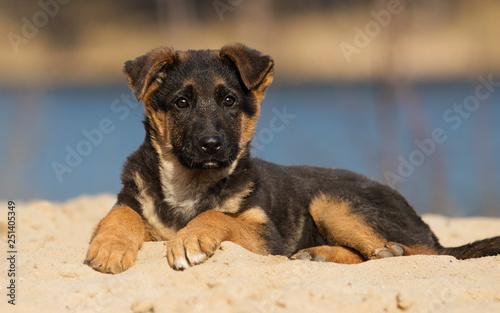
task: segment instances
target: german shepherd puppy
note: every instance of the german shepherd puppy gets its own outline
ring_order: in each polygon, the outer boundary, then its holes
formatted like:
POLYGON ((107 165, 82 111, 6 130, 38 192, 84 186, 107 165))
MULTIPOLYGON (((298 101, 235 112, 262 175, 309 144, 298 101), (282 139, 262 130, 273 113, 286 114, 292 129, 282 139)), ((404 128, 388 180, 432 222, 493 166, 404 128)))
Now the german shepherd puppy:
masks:
POLYGON ((201 263, 213 255, 222 241, 231 241, 255 253, 281 255, 299 259, 353 264, 388 257, 421 254, 432 255, 447 254, 462 259, 500 254, 500 237, 482 240, 456 248, 444 248, 430 229, 397 191, 363 176, 346 170, 301 166, 282 166, 250 157, 250 143, 259 116, 260 104, 273 78, 273 59, 241 44, 231 44, 216 50, 177 51, 167 48, 158 48, 125 64, 124 71, 131 89, 139 101, 144 103, 146 115, 144 123, 146 132, 144 143, 126 161, 122 175, 123 189, 119 192, 116 205, 98 224, 92 236, 85 262, 98 271, 106 273, 120 273, 133 265, 143 241, 165 240, 167 261, 174 270, 182 270, 201 263))

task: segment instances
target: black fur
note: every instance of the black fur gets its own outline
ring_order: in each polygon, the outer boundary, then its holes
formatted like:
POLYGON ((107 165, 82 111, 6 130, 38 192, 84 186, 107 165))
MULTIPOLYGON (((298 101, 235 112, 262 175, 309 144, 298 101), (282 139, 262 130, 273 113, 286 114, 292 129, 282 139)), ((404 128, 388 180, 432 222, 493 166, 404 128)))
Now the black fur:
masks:
POLYGON ((154 124, 152 117, 148 115, 145 121, 146 137, 142 146, 127 159, 122 176, 123 188, 118 195, 118 203, 132 208, 148 222, 143 211, 141 192, 146 193, 153 201, 155 213, 165 226, 177 231, 202 212, 215 209, 249 186, 251 190, 234 210, 225 213, 234 214, 259 206, 270 219, 260 229, 261 236, 265 239, 270 253, 290 256, 301 249, 327 244, 336 245, 320 233, 309 211, 312 199, 321 194, 349 203, 353 214, 361 217, 374 232, 389 242, 395 242, 408 246, 421 245, 442 254, 449 254, 461 259, 500 254, 500 237, 485 240, 457 248, 443 248, 436 237, 403 197, 395 190, 363 176, 346 170, 300 166, 282 166, 251 157, 249 153, 250 141, 241 145, 244 119, 255 117, 258 112, 259 100, 270 82, 265 82, 274 68, 272 59, 242 45, 224 47, 219 51, 207 50, 180 52, 155 50, 150 54, 126 63, 125 69, 131 88, 139 100, 147 98, 146 111, 150 114, 165 114, 165 125, 154 124), (183 167, 186 174, 192 175, 193 181, 185 188, 191 188, 195 196, 188 195, 180 200, 164 191, 178 186, 166 182, 161 171, 169 164, 183 167), (222 140, 221 150, 208 156, 198 145, 202 136, 219 136, 222 140), (228 96, 236 98, 236 104, 228 106, 223 103, 228 96), (175 104, 180 99, 186 99, 188 107, 180 107, 175 104), (169 140, 165 141, 158 139, 162 131, 167 132, 169 140), (138 185, 136 176, 138 172, 142 178, 143 186, 138 185), (176 158, 165 163, 166 154, 176 158), (156 81, 158 86, 152 90, 147 89, 156 81))

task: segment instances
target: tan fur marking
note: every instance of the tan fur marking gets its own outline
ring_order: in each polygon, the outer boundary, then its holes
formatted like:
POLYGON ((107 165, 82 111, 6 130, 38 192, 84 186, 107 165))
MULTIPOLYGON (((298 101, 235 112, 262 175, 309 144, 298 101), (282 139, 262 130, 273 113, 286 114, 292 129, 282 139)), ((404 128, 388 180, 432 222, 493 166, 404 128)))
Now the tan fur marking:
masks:
POLYGON ((356 264, 364 262, 366 260, 360 253, 353 249, 347 247, 341 246, 318 246, 300 250, 295 256, 305 253, 310 255, 313 261, 317 258, 324 258, 324 262, 332 262, 344 264, 356 264))
POLYGON ((371 252, 378 247, 384 246, 387 242, 382 237, 374 232, 363 220, 362 216, 355 215, 350 208, 350 204, 333 197, 321 194, 313 199, 310 206, 310 212, 321 234, 326 237, 328 242, 335 244, 352 248, 360 252, 367 259, 371 256, 371 252))
POLYGON ((265 213, 259 208, 252 208, 242 213, 236 214, 232 216, 212 210, 207 211, 199 215, 185 227, 195 229, 197 228, 211 230, 215 233, 219 242, 230 241, 235 243, 254 253, 261 254, 267 254, 267 248, 266 243, 258 233, 258 229, 267 219, 265 213))
POLYGON ((226 85, 226 80, 223 78, 219 76, 218 76, 214 78, 213 84, 214 86, 221 85, 226 85))
MULTIPOLYGON (((163 83, 163 79, 166 77, 166 73, 160 71, 162 67, 167 65, 173 62, 174 55, 176 56, 177 60, 182 61, 186 58, 186 53, 179 51, 173 52, 172 50, 163 48, 165 49, 160 49, 154 50, 148 54, 150 69, 146 77, 142 77, 144 85, 137 100, 142 100, 146 108, 146 112, 149 117, 153 117, 153 114, 148 114, 148 108, 152 111, 150 107, 150 98, 153 92, 163 83)), ((132 77, 127 76, 128 83, 132 90, 134 90, 132 77)), ((186 84, 190 83, 193 84, 193 81, 186 81, 186 84)))
POLYGON ((168 134, 166 131, 167 127, 167 119, 165 113, 160 111, 156 112, 150 112, 153 111, 149 106, 146 106, 146 113, 148 116, 152 124, 151 126, 153 127, 157 134, 158 138, 155 138, 160 144, 165 145, 168 141, 168 134))
POLYGON ((264 99, 265 93, 271 82, 272 84, 274 71, 272 67, 268 72, 259 86, 252 92, 254 95, 256 102, 259 103, 264 99))
MULTIPOLYGON (((133 64, 127 69, 127 61, 125 70, 130 88, 134 93, 139 101, 143 101, 146 105, 148 103, 151 92, 159 86, 158 81, 158 74, 164 66, 173 62, 176 52, 169 48, 161 47, 148 52, 144 57, 147 59, 140 62, 143 62, 142 66, 149 69, 146 74, 142 72, 138 74, 133 68, 137 66, 137 64, 133 64)), ((138 62, 136 58, 136 62, 138 62)), ((160 81, 161 83, 161 76, 160 81)))
POLYGON ((253 190, 253 183, 249 183, 243 190, 235 194, 231 198, 227 199, 221 204, 216 207, 215 210, 218 211, 225 213, 235 213, 239 211, 241 203, 243 202, 244 198, 248 196, 253 190))
POLYGON ((91 238, 91 242, 97 235, 107 232, 111 233, 122 230, 125 230, 126 239, 134 240, 135 237, 143 239, 144 232, 143 227, 142 220, 139 214, 127 206, 121 206, 117 205, 100 221, 95 230, 91 238))
POLYGON ((264 255, 268 254, 267 242, 259 235, 259 229, 261 225, 267 221, 267 217, 261 209, 257 207, 248 210, 242 213, 230 215, 213 210, 209 210, 199 215, 189 222, 186 227, 179 231, 175 240, 167 242, 167 258, 170 264, 179 267, 188 268, 190 262, 186 261, 186 256, 189 260, 189 254, 192 256, 199 256, 209 254, 213 254, 223 241, 231 241, 252 252, 264 255))
POLYGON ((159 83, 156 79, 153 81, 147 86, 145 88, 144 94, 142 98, 142 102, 145 104, 146 112, 148 115, 148 116, 152 116, 151 115, 147 113, 148 109, 149 109, 152 111, 150 104, 150 98, 153 92, 160 87, 160 81, 159 83))
MULTIPOLYGON (((249 117, 244 114, 241 115, 241 135, 239 145, 242 150, 246 145, 252 138, 255 131, 257 120, 258 120, 259 112, 257 112, 253 117, 249 117)), ((260 111, 260 108, 257 110, 260 111)))
POLYGON ((145 230, 143 221, 139 214, 127 206, 115 206, 98 224, 92 236, 90 245, 87 252, 86 261, 90 266, 99 271, 107 273, 119 273, 129 268, 134 264, 140 247, 145 238, 145 230))
POLYGON ((256 125, 260 112, 260 105, 258 105, 256 114, 252 117, 249 117, 244 114, 241 115, 241 133, 239 143, 240 152, 238 154, 234 163, 235 164, 237 163, 246 151, 246 146, 250 141, 255 133, 256 125))
POLYGON ((264 223, 268 222, 268 216, 260 207, 256 207, 247 210, 234 216, 235 222, 232 226, 234 227, 232 230, 232 235, 228 240, 237 244, 252 252, 263 255, 268 255, 268 251, 267 242, 263 239, 259 233, 259 229, 264 223))
POLYGON ((154 234, 150 233, 153 238, 160 238, 164 240, 169 240, 175 237, 176 231, 173 229, 164 225, 159 218, 157 214, 153 199, 148 193, 146 188, 147 188, 144 181, 138 172, 136 172, 134 177, 134 181, 138 188, 139 194, 137 200, 141 205, 143 215, 146 220, 152 227, 147 229, 153 228, 157 231, 154 234))
POLYGON ((235 217, 243 222, 251 224, 263 224, 268 222, 269 220, 267 215, 261 208, 257 207, 256 207, 244 211, 235 215, 235 217))
POLYGON ((404 250, 404 254, 405 256, 412 255, 438 255, 439 253, 435 250, 429 247, 421 245, 414 245, 406 246, 399 244, 403 249, 404 250))

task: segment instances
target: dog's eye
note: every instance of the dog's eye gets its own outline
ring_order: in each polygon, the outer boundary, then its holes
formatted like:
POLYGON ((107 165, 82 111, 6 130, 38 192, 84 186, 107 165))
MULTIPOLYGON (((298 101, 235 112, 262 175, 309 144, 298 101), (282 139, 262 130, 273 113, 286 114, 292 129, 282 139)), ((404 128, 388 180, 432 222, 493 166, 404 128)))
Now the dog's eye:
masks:
POLYGON ((188 99, 183 98, 180 98, 175 101, 175 105, 180 108, 185 108, 189 106, 189 104, 187 100, 188 99))
POLYGON ((225 97, 224 101, 224 105, 229 106, 233 106, 236 101, 236 99, 235 98, 231 96, 226 96, 228 97, 225 97))

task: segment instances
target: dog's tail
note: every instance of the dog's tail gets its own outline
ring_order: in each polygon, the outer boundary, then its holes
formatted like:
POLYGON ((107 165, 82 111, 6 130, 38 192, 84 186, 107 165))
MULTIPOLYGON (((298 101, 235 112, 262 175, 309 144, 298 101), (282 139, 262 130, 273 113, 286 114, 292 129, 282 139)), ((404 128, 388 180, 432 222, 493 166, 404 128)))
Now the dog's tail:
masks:
POLYGON ((438 254, 445 255, 450 255, 455 257, 458 259, 481 258, 480 257, 500 255, 500 236, 495 237, 477 241, 457 247, 445 247, 440 250, 438 254))

